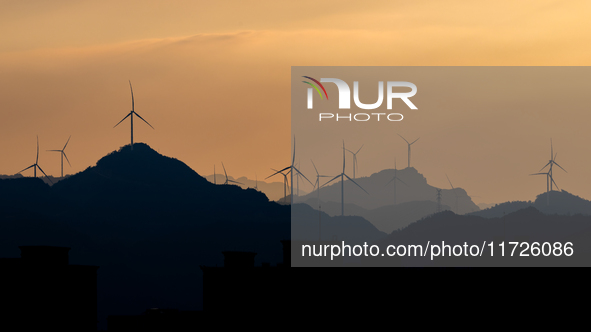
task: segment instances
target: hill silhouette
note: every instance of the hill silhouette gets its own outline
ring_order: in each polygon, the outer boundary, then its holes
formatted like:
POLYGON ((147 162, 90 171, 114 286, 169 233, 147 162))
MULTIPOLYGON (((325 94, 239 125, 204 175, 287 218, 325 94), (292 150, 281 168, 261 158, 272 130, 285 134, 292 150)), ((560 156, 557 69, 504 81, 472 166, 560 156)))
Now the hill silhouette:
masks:
POLYGON ((386 236, 386 233, 379 230, 370 222, 359 216, 340 216, 332 217, 323 212, 316 210, 306 204, 294 204, 292 207, 292 219, 291 232, 293 240, 318 240, 322 235, 322 240, 330 240, 337 239, 348 243, 361 244, 366 241, 371 242, 386 236))
MULTIPOLYGON (((269 199, 275 201, 279 201, 284 199, 284 186, 283 182, 266 182, 261 179, 250 179, 244 176, 237 178, 228 175, 228 179, 242 183, 237 185, 244 189, 249 188, 253 188, 257 186, 259 191, 263 192, 269 199)), ((219 184, 224 183, 225 179, 225 174, 215 174, 216 183, 219 184)), ((214 175, 212 174, 205 177, 208 181, 214 183, 214 175)), ((306 195, 308 193, 300 188, 300 196, 306 195)), ((296 191, 294 188, 294 195, 296 191)))
MULTIPOLYGON (((381 231, 389 234, 393 231, 404 227, 422 218, 437 212, 437 203, 432 201, 411 201, 393 205, 388 205, 368 210, 354 204, 345 204, 346 215, 360 216, 369 221, 381 231)), ((322 211, 331 216, 341 216, 341 204, 334 202, 321 202, 322 211)), ((304 202, 314 208, 319 203, 314 199, 310 199, 304 202)), ((442 210, 451 210, 448 206, 442 205, 442 210)))
POLYGON ((453 246, 464 244, 482 246, 484 241, 494 241, 495 255, 491 256, 488 250, 481 256, 435 257, 432 261, 429 254, 427 257, 394 256, 381 259, 354 259, 349 261, 353 265, 393 266, 587 266, 591 255, 591 217, 582 215, 547 215, 531 206, 501 217, 487 218, 471 215, 457 215, 450 211, 446 211, 429 216, 374 242, 385 252, 387 245, 422 245, 433 244, 442 245, 442 241, 453 246), (516 250, 517 254, 511 255, 512 246, 508 243, 515 241, 520 243, 526 242, 530 245, 536 242, 540 245, 546 241, 552 245, 557 241, 563 245, 567 242, 573 243, 574 254, 570 256, 562 255, 556 256, 539 254, 535 256, 529 252, 529 256, 521 256, 521 252, 526 246, 522 245, 516 250), (499 243, 505 241, 505 256, 501 256, 499 243))
POLYGON ((173 307, 183 310, 198 310, 202 308, 202 272, 198 265, 223 265, 223 250, 241 250, 257 252, 256 263, 277 263, 283 261, 281 240, 290 239, 290 207, 271 202, 264 194, 253 189, 245 189, 232 185, 214 185, 179 160, 161 155, 144 143, 135 143, 132 151, 128 145, 100 159, 97 164, 50 186, 38 178, 0 179, 0 233, 3 239, 0 244, 0 257, 16 257, 19 245, 50 245, 72 247, 71 263, 100 265, 98 277, 99 318, 104 322, 108 314, 134 314, 152 307, 173 307))
POLYGON ((587 200, 563 190, 557 191, 546 192, 538 195, 534 202, 530 201, 518 201, 501 203, 487 209, 471 213, 471 215, 480 216, 488 218, 501 217, 507 214, 529 207, 534 207, 538 210, 546 214, 572 215, 576 214, 591 215, 591 201, 587 200), (548 205, 548 195, 551 200, 548 205))
MULTIPOLYGON (((366 177, 358 178, 354 180, 371 195, 368 195, 348 180, 345 180, 345 204, 352 203, 365 209, 371 210, 380 207, 394 204, 394 192, 393 183, 386 185, 394 176, 395 172, 398 178, 405 182, 408 186, 398 182, 396 190, 396 204, 414 201, 436 201, 436 188, 428 184, 426 178, 413 167, 408 167, 403 169, 386 169, 366 177)), ((458 197, 458 213, 462 214, 476 211, 480 208, 473 202, 464 189, 456 186, 455 191, 448 189, 442 189, 442 205, 446 205, 455 211, 456 203, 456 193, 458 197)), ((338 179, 332 184, 320 189, 320 200, 341 203, 341 184, 338 179)), ((295 202, 305 202, 309 200, 316 200, 319 192, 315 191, 307 195, 297 198, 295 202)), ((350 214, 345 208, 345 215, 350 214)))

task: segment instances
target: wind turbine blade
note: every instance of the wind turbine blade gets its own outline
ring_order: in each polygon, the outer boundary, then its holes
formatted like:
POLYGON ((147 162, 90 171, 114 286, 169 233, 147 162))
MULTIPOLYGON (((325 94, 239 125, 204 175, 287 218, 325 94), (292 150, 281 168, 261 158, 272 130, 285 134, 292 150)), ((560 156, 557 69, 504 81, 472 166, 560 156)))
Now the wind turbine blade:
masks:
POLYGON ((317 175, 320 177, 331 177, 333 176, 323 175, 317 175))
POLYGON ((343 173, 345 173, 345 151, 344 138, 343 141, 343 173))
POLYGON ((541 171, 553 162, 551 161, 550 161, 541 169, 539 170, 541 171))
POLYGON ((394 177, 389 181, 388 181, 384 187, 384 188, 390 183, 396 179, 396 177, 394 177))
POLYGON ((226 182, 228 180, 227 175, 224 164, 223 165, 223 161, 222 163, 223 167, 226 179, 226 182))
POLYGON ((69 141, 71 137, 71 134, 67 141, 62 150, 65 150, 66 147, 69 142, 69 141))
POLYGON ((409 144, 412 145, 413 144, 420 139, 420 137, 418 138, 414 141, 411 143, 409 144))
POLYGON ((529 174, 530 176, 533 175, 548 175, 548 173, 532 173, 534 174, 529 174))
POLYGON ((62 152, 62 150, 47 150, 45 151, 54 152, 62 152))
POLYGON ((291 166, 289 166, 285 168, 279 171, 278 171, 274 169, 271 169, 276 172, 266 178, 264 179, 267 179, 277 174, 281 173, 286 170, 291 168, 291 166))
POLYGON ((399 134, 398 135, 408 144, 410 144, 406 139, 399 134))
POLYGON ((359 153, 359 152, 362 148, 364 145, 363 143, 362 146, 359 148, 355 154, 359 153))
POLYGON ((351 152, 354 156, 355 153, 352 151, 348 149, 345 150, 349 152, 351 152))
POLYGON ((367 191, 358 184, 352 179, 347 175, 345 173, 345 177, 346 177, 360 188, 369 195, 371 196, 367 191))
POLYGON ((305 175, 302 174, 297 168, 293 167, 293 168, 297 173, 303 177, 312 185, 313 185, 311 181, 306 178, 305 175))
POLYGON ((554 155, 553 153, 553 149, 552 138, 551 139, 551 161, 554 155))
POLYGON ((566 172, 568 172, 558 164, 555 162, 553 163, 556 165, 566 172))
POLYGON ((39 165, 36 165, 39 169, 52 184, 53 184, 53 183, 42 169, 39 165))
POLYGON ((313 161, 311 160, 312 163, 314 167, 317 174, 318 176, 319 174, 315 165, 313 161))
POLYGON ((243 184, 244 183, 236 182, 238 181, 228 180, 228 182, 239 184, 243 184))
POLYGON ((68 163, 70 166, 71 168, 71 165, 65 153, 65 152, 62 151, 62 153, 68 162, 68 163))
POLYGON ((291 166, 293 166, 295 162, 295 158, 296 144, 296 138, 294 134, 294 143, 293 156, 291 166))
POLYGON ((329 181, 327 182, 323 185, 321 186, 323 187, 327 185, 331 182, 340 177, 341 177, 341 174, 338 175, 329 181))
POLYGON ((455 194, 455 189, 452 184, 448 176, 447 177, 447 173, 446 176, 448 180, 448 183, 449 181, 451 188, 452 186, 452 191, 453 189, 455 194))
POLYGON ((404 184, 408 187, 410 187, 410 186, 400 179, 396 177, 396 179, 404 184))
POLYGON ((552 183, 554 183, 554 184, 557 188, 558 189, 560 190, 558 186, 554 180, 552 176, 551 178, 550 176, 552 183))
POLYGON ((136 112, 133 113, 137 116, 151 127, 153 128, 151 129, 154 129, 151 125, 136 112))
POLYGON ((134 99, 132 85, 130 81, 129 79, 129 81, 130 87, 132 99, 132 112, 134 112, 134 99))
POLYGON ((37 153, 36 162, 35 164, 39 163, 38 162, 39 149, 39 145, 38 136, 37 137, 37 153))
POLYGON ((15 174, 18 174, 26 170, 30 169, 30 168, 35 166, 36 165, 32 165, 22 170, 15 174))
POLYGON ((127 115, 119 122, 112 128, 114 128, 120 124, 122 122, 133 113, 131 112, 129 113, 127 114, 129 115, 127 115))

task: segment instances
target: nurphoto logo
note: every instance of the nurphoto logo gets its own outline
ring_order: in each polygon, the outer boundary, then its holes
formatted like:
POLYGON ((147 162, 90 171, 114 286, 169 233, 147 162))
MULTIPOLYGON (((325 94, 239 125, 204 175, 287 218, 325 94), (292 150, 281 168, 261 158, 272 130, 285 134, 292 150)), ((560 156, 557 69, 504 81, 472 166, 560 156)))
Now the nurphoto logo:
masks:
MULTIPOLYGON (((307 92, 307 109, 313 109, 314 91, 315 89, 321 100, 328 99, 328 95, 325 88, 321 83, 333 83, 337 86, 338 92, 338 109, 351 109, 351 98, 350 87, 345 81, 335 78, 321 78, 320 81, 308 76, 302 76, 313 82, 302 81, 311 86, 307 92)), ((393 99, 401 99, 410 109, 414 110, 418 109, 409 98, 413 97, 417 92, 417 88, 415 84, 409 82, 399 81, 387 81, 386 90, 387 109, 392 110, 393 99), (394 92, 394 88, 411 88, 410 92, 394 92)), ((380 122, 382 114, 388 121, 402 121, 403 115, 399 113, 359 113, 344 115, 340 115, 337 113, 319 113, 319 121, 326 119, 334 119, 337 121, 344 119, 366 122, 373 118, 380 122)), ((378 81, 378 98, 376 102, 372 104, 366 104, 361 102, 359 96, 359 81, 353 81, 353 100, 357 108, 365 110, 372 110, 376 109, 382 105, 384 98, 384 81, 378 81)))

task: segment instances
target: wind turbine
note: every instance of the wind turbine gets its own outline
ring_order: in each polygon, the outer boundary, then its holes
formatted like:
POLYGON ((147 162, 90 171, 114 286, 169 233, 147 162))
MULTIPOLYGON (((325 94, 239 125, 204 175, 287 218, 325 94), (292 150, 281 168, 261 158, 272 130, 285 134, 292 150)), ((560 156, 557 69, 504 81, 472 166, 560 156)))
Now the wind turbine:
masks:
POLYGON ((407 184, 399 178, 397 177, 397 173, 396 158, 395 160, 395 166, 394 177, 383 187, 386 187, 389 183, 394 182, 394 205, 396 205, 396 180, 400 181, 402 183, 408 187, 409 187, 408 184, 407 184))
POLYGON ((317 174, 317 179, 314 185, 314 189, 315 188, 317 187, 318 195, 318 201, 319 221, 319 241, 321 241, 321 214, 320 195, 320 184, 319 179, 322 177, 330 177, 332 176, 325 175, 321 175, 319 174, 315 165, 311 159, 311 161, 317 174))
POLYGON ((541 169, 539 173, 534 173, 529 175, 546 175, 547 179, 547 205, 549 205, 549 200, 550 192, 553 191, 553 185, 555 185, 559 190, 559 188, 553 178, 553 165, 558 165, 556 166, 560 167, 563 171, 568 172, 558 164, 555 161, 557 156, 558 155, 553 153, 553 149, 552 138, 551 141, 551 157, 548 163, 541 169), (543 170, 549 166, 548 172, 540 172, 543 170))
POLYGON ((68 144, 71 137, 72 136, 70 136, 67 141, 63 148, 64 149, 58 150, 48 150, 46 151, 59 152, 61 153, 61 176, 63 179, 63 158, 66 157, 66 159, 69 165, 71 166, 71 165, 64 151, 67 145, 68 144))
POLYGON ((456 198, 456 203, 455 205, 456 209, 455 213, 458 214, 459 210, 458 209, 458 196, 455 189, 452 184, 447 175, 446 173, 446 178, 447 178, 449 183, 452 188, 452 190, 456 198))
POLYGON ((32 165, 24 169, 17 173, 18 174, 33 167, 34 169, 34 176, 36 179, 36 171, 38 167, 40 171, 41 171, 50 182, 50 183, 54 184, 53 183, 41 168, 38 164, 39 146, 38 135, 37 138, 37 153, 36 160, 35 164, 32 165))
POLYGON ((554 190, 553 189, 553 184, 556 184, 553 179, 553 174, 552 169, 553 171, 553 165, 558 165, 556 166, 560 167, 563 171, 568 172, 558 164, 555 162, 557 155, 557 153, 553 155, 553 151, 552 138, 551 141, 551 158, 547 164, 541 169, 540 168, 540 172, 545 168, 549 166, 548 176, 549 176, 551 180, 549 184, 550 186, 550 191, 554 190))
POLYGON ((133 115, 135 115, 138 117, 147 124, 153 129, 154 129, 150 124, 137 113, 134 110, 134 102, 133 91, 132 86, 130 80, 129 82, 131 91, 132 101, 132 110, 118 123, 112 128, 116 127, 128 117, 130 117, 131 125, 131 150, 133 150, 133 122, 133 115))
POLYGON ((296 155, 295 151, 296 147, 295 136, 294 137, 294 141, 293 154, 292 161, 291 165, 284 168, 271 175, 266 178, 269 178, 273 176, 289 169, 291 173, 291 204, 293 204, 294 197, 293 188, 294 190, 293 181, 294 171, 301 175, 302 176, 312 185, 313 185, 311 181, 307 179, 307 177, 298 170, 295 166, 295 155, 296 155))
MULTIPOLYGON (((287 174, 283 173, 282 171, 278 171, 275 169, 271 168, 274 172, 277 172, 266 178, 267 179, 273 176, 278 174, 282 174, 284 177, 284 201, 286 201, 287 188, 288 186, 287 174)), ((288 174, 292 171, 291 170, 287 172, 289 173, 288 174)))
POLYGON ((320 184, 319 179, 322 177, 330 177, 332 176, 325 175, 321 175, 319 174, 315 165, 311 159, 311 161, 317 174, 317 179, 314 185, 314 188, 317 188, 318 194, 318 202, 320 208, 320 184))
POLYGON ((557 184, 554 181, 551 175, 551 172, 550 171, 546 172, 529 174, 532 175, 546 175, 547 179, 547 192, 546 190, 547 196, 547 205, 549 205, 549 194, 551 190, 550 189, 550 183, 553 181, 557 188, 558 188, 557 184))
POLYGON ((411 145, 413 144, 420 139, 420 137, 415 140, 411 143, 410 143, 403 137, 399 134, 398 134, 408 145, 408 167, 410 167, 411 155, 411 145))
POLYGON ((241 183, 236 181, 230 180, 228 178, 223 161, 222 164, 224 171, 226 179, 224 183, 224 185, 228 185, 231 181, 231 183, 239 184, 243 184, 241 183))
POLYGON ((441 203, 442 193, 442 189, 436 188, 437 194, 436 193, 437 205, 437 211, 438 213, 441 212, 441 203))
POLYGON ((345 150, 344 139, 343 141, 343 169, 342 173, 338 175, 326 183, 321 187, 323 187, 327 185, 331 182, 339 178, 340 176, 341 180, 341 195, 342 193, 341 204, 342 202, 341 211, 342 212, 341 216, 344 216, 344 176, 360 188, 366 193, 369 195, 369 193, 347 175, 345 173, 345 150))
POLYGON ((356 158, 357 153, 359 153, 363 146, 363 145, 356 151, 358 152, 354 152, 348 149, 346 150, 353 154, 353 175, 354 180, 356 177, 355 173, 356 175, 357 161, 357 156, 356 158))

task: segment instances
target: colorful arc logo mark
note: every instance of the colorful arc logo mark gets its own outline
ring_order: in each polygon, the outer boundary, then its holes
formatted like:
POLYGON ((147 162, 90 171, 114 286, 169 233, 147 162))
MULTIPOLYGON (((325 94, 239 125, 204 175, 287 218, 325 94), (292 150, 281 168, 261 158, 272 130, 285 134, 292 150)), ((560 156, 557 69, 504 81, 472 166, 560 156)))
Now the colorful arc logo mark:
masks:
MULTIPOLYGON (((317 80, 311 77, 305 76, 301 76, 308 79, 312 81, 318 85, 324 92, 324 94, 328 101, 328 96, 326 91, 322 84, 317 80)), ((318 93, 320 96, 322 100, 323 98, 322 94, 320 91, 317 86, 311 83, 306 81, 301 81, 313 87, 318 93)))

